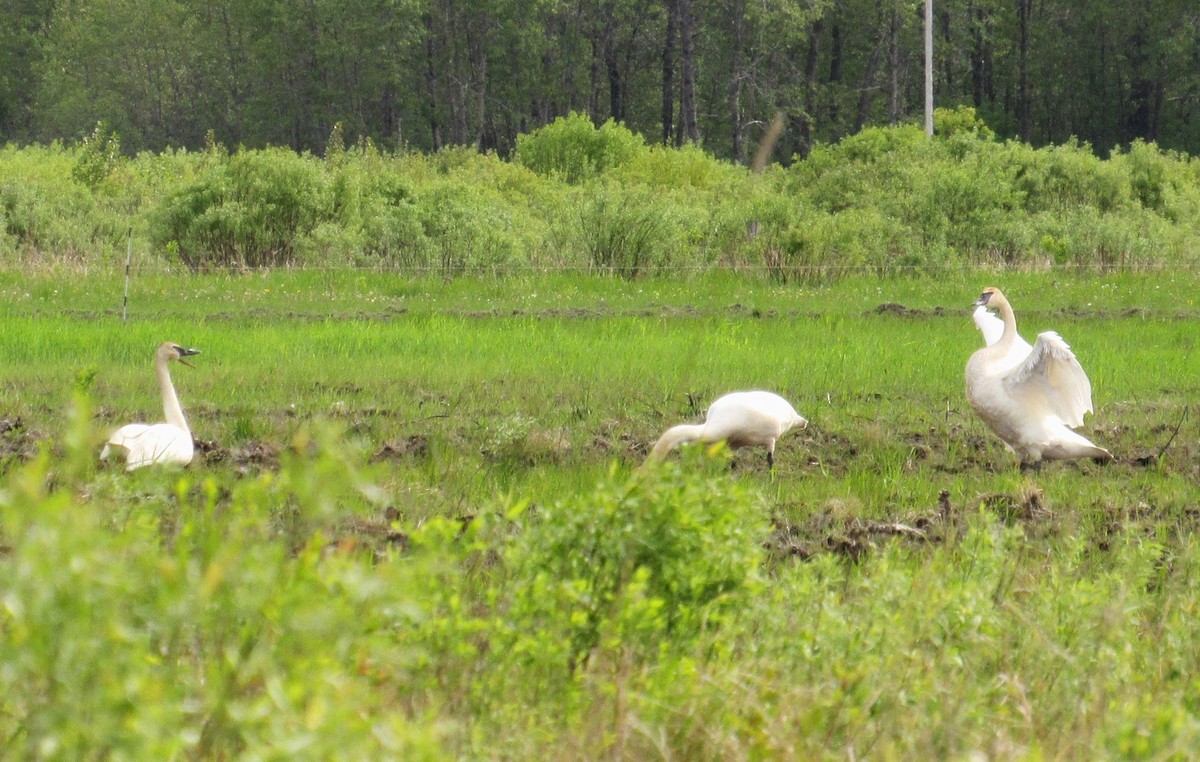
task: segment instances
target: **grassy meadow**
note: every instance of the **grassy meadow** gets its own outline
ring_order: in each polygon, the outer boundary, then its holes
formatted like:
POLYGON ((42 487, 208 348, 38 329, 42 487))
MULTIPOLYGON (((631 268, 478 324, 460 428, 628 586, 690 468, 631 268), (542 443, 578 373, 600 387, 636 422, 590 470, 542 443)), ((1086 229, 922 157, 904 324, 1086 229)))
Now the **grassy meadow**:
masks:
POLYGON ((568 274, 443 281, 337 268, 244 275, 137 273, 122 322, 122 274, 66 266, 0 274, 0 758, 257 759, 345 758, 636 759, 1187 758, 1200 740, 1200 633, 1194 625, 1200 608, 1200 418, 1196 347, 1200 278, 1190 270, 1109 274, 950 272, 937 279, 851 275, 823 286, 728 272, 632 280, 568 274), (1112 464, 1055 463, 1025 474, 966 405, 962 369, 980 342, 968 306, 987 284, 1005 289, 1026 338, 1057 329, 1090 374, 1096 411, 1082 431, 1117 456, 1112 464), (668 426, 697 419, 718 394, 761 387, 784 395, 812 424, 781 439, 773 478, 759 449, 735 454, 693 447, 658 468, 638 469, 655 439, 668 426), (202 350, 193 368, 171 367, 199 452, 189 469, 127 472, 95 459, 105 432, 127 422, 162 419, 151 353, 165 339, 202 350))

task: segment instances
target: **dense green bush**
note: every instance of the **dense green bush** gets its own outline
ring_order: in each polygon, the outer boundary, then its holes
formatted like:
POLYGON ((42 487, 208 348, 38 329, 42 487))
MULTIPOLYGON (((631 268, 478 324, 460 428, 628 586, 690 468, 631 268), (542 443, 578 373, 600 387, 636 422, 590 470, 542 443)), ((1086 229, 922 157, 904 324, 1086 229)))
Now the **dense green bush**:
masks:
POLYGON ((616 652, 631 650, 639 661, 658 657, 667 648, 686 654, 700 634, 719 627, 744 604, 744 597, 756 590, 768 525, 758 502, 735 482, 724 478, 703 480, 688 476, 676 462, 648 473, 636 475, 623 483, 601 484, 590 495, 540 511, 528 519, 524 532, 507 556, 513 596, 507 615, 507 653, 552 669, 561 669, 564 678, 599 651, 616 652))
POLYGON ((299 239, 312 232, 318 223, 332 216, 332 199, 320 164, 313 158, 282 149, 240 152, 212 164, 193 182, 171 194, 155 212, 151 232, 153 244, 174 252, 188 266, 256 267, 293 263, 299 239))
POLYGON ((622 164, 646 150, 642 137, 610 119, 599 127, 595 127, 587 116, 574 112, 528 134, 518 137, 515 161, 543 175, 556 177, 572 184, 583 182, 622 164))
POLYGON ((790 170, 785 187, 818 210, 837 217, 858 209, 876 213, 906 229, 889 256, 877 248, 876 255, 929 269, 948 262, 982 262, 1041 267, 1052 264, 1092 267, 1139 266, 1195 260, 1200 240, 1174 226, 1185 217, 1195 220, 1200 193, 1196 160, 1166 154, 1143 144, 1105 161, 1095 156, 1088 147, 1075 142, 1038 150, 1016 142, 996 143, 971 130, 928 141, 913 127, 872 129, 836 145, 822 147, 790 170))
POLYGON ((670 261, 675 249, 673 234, 675 226, 671 216, 675 208, 663 202, 661 196, 641 186, 626 186, 605 183, 594 187, 580 209, 579 246, 586 252, 590 266, 600 273, 614 273, 626 277, 633 277, 648 272, 670 261))

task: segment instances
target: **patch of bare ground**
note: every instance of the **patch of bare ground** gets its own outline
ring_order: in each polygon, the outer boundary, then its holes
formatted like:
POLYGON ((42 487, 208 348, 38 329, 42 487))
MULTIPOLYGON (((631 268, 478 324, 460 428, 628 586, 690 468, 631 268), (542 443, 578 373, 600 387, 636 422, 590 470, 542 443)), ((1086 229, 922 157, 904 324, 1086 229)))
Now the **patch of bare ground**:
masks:
POLYGON ((225 448, 215 441, 194 439, 195 450, 201 455, 201 462, 205 465, 231 464, 241 473, 277 468, 279 464, 279 447, 273 443, 258 441, 249 441, 237 446, 225 448))
POLYGON ((37 438, 34 433, 28 430, 20 417, 0 419, 0 463, 10 460, 23 461, 33 457, 37 451, 37 438))
POLYGON ((427 457, 429 453, 429 441, 426 435, 417 433, 399 439, 386 442, 371 456, 371 462, 402 460, 427 457))
POLYGON ((626 460, 637 461, 644 459, 648 455, 652 442, 649 438, 640 437, 626 428, 621 422, 613 420, 607 420, 602 423, 586 448, 605 457, 615 456, 626 460))
POLYGON ((340 522, 333 532, 334 538, 327 543, 325 551, 345 554, 363 552, 370 553, 373 558, 378 560, 391 550, 407 551, 410 546, 410 536, 398 527, 399 513, 393 506, 384 511, 382 516, 374 517, 348 516, 340 522))
POLYGON ((944 307, 936 306, 930 309, 916 308, 910 308, 902 304, 891 302, 885 302, 864 313, 865 316, 880 315, 885 315, 908 318, 940 317, 948 312, 944 307))
POLYGON ((794 560, 805 561, 821 553, 834 554, 855 562, 879 548, 885 542, 898 541, 919 544, 940 543, 960 533, 962 526, 960 518, 962 508, 982 505, 1006 522, 1032 523, 1047 520, 1054 515, 1046 508, 1043 494, 1039 489, 1031 488, 1018 494, 990 493, 980 495, 957 509, 951 504, 949 490, 941 490, 936 505, 921 513, 907 513, 890 520, 870 519, 855 515, 842 504, 828 506, 803 522, 790 522, 777 516, 772 519, 772 532, 764 543, 771 565, 794 560))

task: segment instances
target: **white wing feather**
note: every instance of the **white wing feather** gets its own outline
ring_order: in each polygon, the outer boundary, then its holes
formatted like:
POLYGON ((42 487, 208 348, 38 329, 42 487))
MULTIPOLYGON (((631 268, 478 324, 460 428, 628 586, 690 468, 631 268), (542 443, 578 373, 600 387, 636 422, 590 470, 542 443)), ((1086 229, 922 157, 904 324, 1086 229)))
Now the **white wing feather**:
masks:
POLYGON ((1085 414, 1092 412, 1091 387, 1085 372, 1068 345, 1055 331, 1041 332, 1027 357, 1004 377, 1003 384, 1013 397, 1028 400, 1036 408, 1035 400, 1039 399, 1068 426, 1077 427, 1083 424, 1085 414))
POLYGON ((190 433, 171 424, 162 423, 153 425, 141 424, 130 424, 122 427, 111 436, 101 454, 102 460, 108 457, 110 448, 120 448, 126 452, 127 470, 133 470, 140 467, 153 464, 168 464, 187 465, 193 459, 194 447, 190 433))

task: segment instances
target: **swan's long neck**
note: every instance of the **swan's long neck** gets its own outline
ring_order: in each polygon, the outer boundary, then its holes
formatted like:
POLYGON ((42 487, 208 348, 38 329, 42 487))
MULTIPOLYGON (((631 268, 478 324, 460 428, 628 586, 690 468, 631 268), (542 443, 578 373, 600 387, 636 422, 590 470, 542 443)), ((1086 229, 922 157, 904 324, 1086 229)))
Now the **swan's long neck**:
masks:
POLYGON ((168 360, 161 358, 156 358, 155 367, 161 390, 163 401, 165 417, 167 422, 184 430, 189 431, 187 424, 172 382, 168 368, 168 360))
POLYGON ((1007 299, 1000 298, 995 305, 1000 314, 1004 324, 1004 329, 1000 339, 995 345, 999 351, 1007 353, 1016 341, 1017 333, 1017 329, 1015 315, 1011 306, 1007 299))
POLYGON ((705 428, 704 424, 681 424, 669 429, 663 434, 655 445, 649 457, 651 459, 661 459, 673 448, 678 445, 699 440, 702 436, 705 428))

